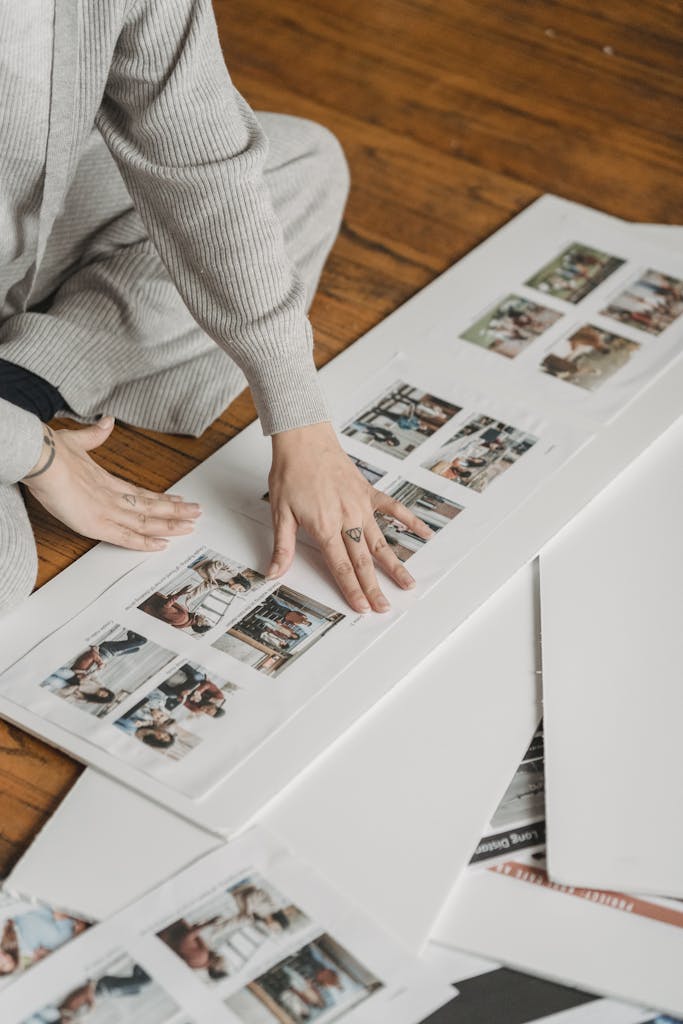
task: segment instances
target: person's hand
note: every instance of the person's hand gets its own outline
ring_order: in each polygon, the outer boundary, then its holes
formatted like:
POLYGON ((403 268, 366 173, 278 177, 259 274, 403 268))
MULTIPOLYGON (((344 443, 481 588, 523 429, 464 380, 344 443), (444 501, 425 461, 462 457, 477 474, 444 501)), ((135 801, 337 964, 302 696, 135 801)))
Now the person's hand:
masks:
POLYGON ((375 511, 393 517, 426 541, 433 532, 402 504, 372 487, 353 464, 342 448, 330 422, 274 434, 272 438, 273 458, 269 481, 269 492, 275 535, 273 553, 267 579, 279 578, 291 566, 295 551, 297 527, 301 525, 319 545, 330 569, 346 600, 353 609, 360 612, 389 610, 389 604, 377 580, 375 562, 401 589, 411 589, 414 579, 392 551, 375 520, 375 511))
POLYGON ((108 440, 115 422, 108 416, 96 424, 77 430, 53 430, 44 426, 45 444, 39 460, 22 482, 48 511, 67 526, 83 536, 139 551, 160 551, 168 545, 166 538, 190 533, 200 512, 199 505, 184 502, 179 496, 154 493, 132 485, 101 468, 87 453, 108 440))

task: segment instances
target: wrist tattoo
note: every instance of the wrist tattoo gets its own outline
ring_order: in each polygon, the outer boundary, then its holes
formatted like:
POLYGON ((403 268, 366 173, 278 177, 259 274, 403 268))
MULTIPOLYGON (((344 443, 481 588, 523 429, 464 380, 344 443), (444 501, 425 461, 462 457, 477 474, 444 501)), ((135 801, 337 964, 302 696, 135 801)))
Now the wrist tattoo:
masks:
POLYGON ((344 532, 353 542, 359 543, 361 539, 362 535, 362 527, 356 527, 345 530, 344 532))
POLYGON ((47 458, 45 464, 38 469, 29 474, 22 479, 25 481, 37 477, 47 471, 51 466, 56 456, 56 447, 53 432, 49 426, 45 426, 43 436, 43 445, 47 448, 48 452, 47 458))

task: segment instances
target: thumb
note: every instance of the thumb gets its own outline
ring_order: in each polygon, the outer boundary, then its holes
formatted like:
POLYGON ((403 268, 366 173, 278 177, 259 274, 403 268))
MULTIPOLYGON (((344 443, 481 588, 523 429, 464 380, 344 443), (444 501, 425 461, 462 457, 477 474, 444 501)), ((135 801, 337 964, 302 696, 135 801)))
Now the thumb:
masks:
POLYGON ((94 424, 91 425, 74 432, 73 438, 83 451, 89 451, 98 447, 108 439, 113 429, 115 421, 113 417, 108 416, 102 418, 94 424))
POLYGON ((279 578, 289 569, 293 560, 296 546, 297 522, 290 510, 278 514, 275 524, 274 546, 270 566, 266 575, 267 579, 279 578))

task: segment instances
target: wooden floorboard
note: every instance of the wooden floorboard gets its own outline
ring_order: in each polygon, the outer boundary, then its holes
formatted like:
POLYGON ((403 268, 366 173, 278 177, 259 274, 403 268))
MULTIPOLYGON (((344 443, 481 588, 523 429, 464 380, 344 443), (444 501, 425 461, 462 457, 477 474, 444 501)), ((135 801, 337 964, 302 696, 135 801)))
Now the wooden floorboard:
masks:
MULTIPOLYGON (((329 360, 542 193, 551 191, 627 219, 673 223, 682 221, 680 178, 683 23, 679 0, 597 0, 589 5, 579 0, 274 0, 214 0, 221 37, 232 77, 254 108, 281 111, 318 120, 339 135, 350 162, 353 185, 344 225, 323 277, 312 310, 319 365, 329 360)), ((0 873, 9 868, 76 778, 80 770, 71 760, 0 722, 0 873)), ((177 438, 119 426, 99 458, 108 469, 155 490, 166 489, 246 425, 255 415, 247 395, 239 397, 201 439, 177 438)), ((39 548, 41 585, 91 546, 30 504, 39 548)))

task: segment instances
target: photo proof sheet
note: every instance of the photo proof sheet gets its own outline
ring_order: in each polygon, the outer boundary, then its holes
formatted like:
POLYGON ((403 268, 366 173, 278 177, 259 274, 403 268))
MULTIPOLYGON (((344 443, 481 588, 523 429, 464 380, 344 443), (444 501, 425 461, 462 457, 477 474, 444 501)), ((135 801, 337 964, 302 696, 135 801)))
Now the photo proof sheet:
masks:
MULTIPOLYGON (((341 1022, 345 1024, 415 1024, 455 995, 434 970, 406 955, 402 948, 319 878, 309 866, 296 860, 260 830, 254 830, 194 863, 190 868, 111 919, 90 927, 74 921, 72 937, 6 986, 2 994, 2 1024, 50 1024, 75 1020, 96 1024, 289 1024, 341 1022)), ((15 930, 30 932, 20 914, 14 917, 15 930)))
POLYGON ((385 501, 367 532, 384 539, 417 580, 410 593, 386 584, 393 612, 361 619, 348 610, 314 548, 301 543, 294 568, 279 582, 264 580, 272 538, 267 490, 268 444, 256 426, 247 429, 188 478, 189 493, 206 511, 194 536, 144 560, 99 548, 32 601, 41 614, 22 624, 12 616, 0 628, 5 672, 0 678, 0 710, 5 716, 209 828, 229 833, 242 825, 344 732, 512 575, 670 421, 677 393, 669 370, 682 368, 683 257, 641 244, 628 224, 547 196, 518 217, 331 364, 322 375, 342 444, 361 473, 390 499, 398 499, 432 530, 428 540, 405 527, 385 501))
MULTIPOLYGON (((656 898, 616 891, 560 885, 550 880, 546 867, 544 793, 543 733, 541 724, 470 862, 470 869, 457 885, 432 935, 436 941, 450 947, 463 948, 548 977, 609 995, 683 1014, 683 976, 678 968, 683 961, 683 905, 679 900, 656 898)), ((590 834, 584 834, 584 841, 590 843, 590 834)))

